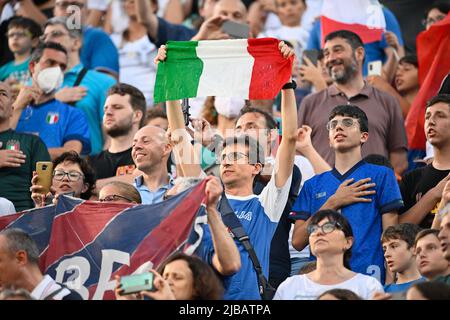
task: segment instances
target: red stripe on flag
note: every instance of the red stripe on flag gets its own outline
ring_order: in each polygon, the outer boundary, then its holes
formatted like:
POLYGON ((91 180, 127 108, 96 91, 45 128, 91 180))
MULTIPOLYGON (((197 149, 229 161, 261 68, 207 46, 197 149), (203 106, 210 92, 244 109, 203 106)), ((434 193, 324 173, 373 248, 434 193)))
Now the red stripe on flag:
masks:
MULTIPOLYGON (((115 275, 121 276, 130 274, 143 264, 149 261, 153 262, 153 268, 156 269, 159 264, 183 244, 189 236, 197 213, 199 209, 199 204, 203 202, 205 197, 205 193, 206 181, 203 181, 183 199, 167 218, 166 218, 154 229, 147 235, 131 255, 130 260, 130 266, 123 265, 112 274, 111 279, 114 279, 115 275)), ((115 299, 113 291, 106 291, 103 298, 105 300, 115 299)), ((90 298, 92 298, 97 288, 97 284, 89 287, 90 298)))
POLYGON ((382 35, 384 30, 380 28, 370 28, 369 26, 355 23, 356 24, 351 24, 345 23, 331 19, 325 16, 321 16, 321 32, 322 36, 321 43, 323 48, 324 44, 324 40, 327 35, 332 32, 340 30, 346 30, 351 31, 359 35, 363 43, 369 43, 379 41, 382 39, 382 35))
POLYGON ((248 52, 255 58, 249 90, 249 99, 274 99, 280 91, 284 84, 288 82, 292 73, 292 69, 293 57, 286 59, 282 56, 278 48, 278 40, 271 38, 264 38, 260 39, 248 39, 248 52))
POLYGON ((450 13, 445 19, 434 25, 430 29, 419 34, 416 40, 419 69, 419 81, 421 84, 419 91, 412 104, 405 122, 409 148, 412 149, 425 150, 425 145, 426 139, 424 131, 425 112, 426 102, 438 93, 439 88, 444 78, 450 71, 450 13))
MULTIPOLYGON (((49 244, 52 250, 48 251, 45 258, 44 269, 45 270, 63 256, 67 254, 71 254, 84 248, 84 246, 94 240, 109 221, 122 211, 134 205, 128 204, 110 203, 106 212, 103 203, 87 201, 76 207, 74 211, 60 215, 54 219, 52 230, 64 230, 64 232, 52 232, 49 244), (90 228, 84 228, 87 224, 90 228)), ((40 257, 42 262, 44 257, 40 257)))

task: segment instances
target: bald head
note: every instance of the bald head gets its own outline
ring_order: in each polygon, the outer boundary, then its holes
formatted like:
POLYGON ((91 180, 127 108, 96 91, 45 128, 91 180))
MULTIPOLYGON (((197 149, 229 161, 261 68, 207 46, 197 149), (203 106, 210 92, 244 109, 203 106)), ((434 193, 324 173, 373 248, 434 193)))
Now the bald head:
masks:
POLYGON ((170 154, 172 148, 167 138, 163 129, 155 126, 148 125, 140 129, 134 136, 132 150, 132 157, 138 169, 148 174, 150 171, 159 170, 166 168, 167 160, 170 154))
POLYGON ((246 23, 247 15, 247 10, 244 4, 241 0, 219 0, 216 4, 214 8, 214 15, 219 15, 223 16, 232 21, 240 23, 246 23))

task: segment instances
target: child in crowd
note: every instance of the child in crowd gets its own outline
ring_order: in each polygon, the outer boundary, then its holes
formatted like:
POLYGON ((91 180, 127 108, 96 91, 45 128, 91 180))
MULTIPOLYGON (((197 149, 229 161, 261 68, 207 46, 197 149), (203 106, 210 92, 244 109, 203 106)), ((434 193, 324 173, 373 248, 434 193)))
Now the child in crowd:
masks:
POLYGON ((414 224, 406 223, 389 227, 382 233, 381 242, 387 267, 391 272, 395 274, 395 280, 393 283, 385 285, 384 289, 386 293, 403 292, 407 290, 412 284, 425 280, 420 274, 416 264, 414 249, 414 243, 416 235, 420 231, 420 227, 414 224))
POLYGON ((27 84, 31 75, 28 70, 28 66, 32 50, 36 47, 39 42, 39 37, 42 32, 41 27, 37 23, 30 19, 22 17, 16 17, 9 22, 7 34, 9 49, 14 53, 14 60, 0 67, 0 81, 5 81, 9 83, 14 91, 19 91, 21 86, 27 84))

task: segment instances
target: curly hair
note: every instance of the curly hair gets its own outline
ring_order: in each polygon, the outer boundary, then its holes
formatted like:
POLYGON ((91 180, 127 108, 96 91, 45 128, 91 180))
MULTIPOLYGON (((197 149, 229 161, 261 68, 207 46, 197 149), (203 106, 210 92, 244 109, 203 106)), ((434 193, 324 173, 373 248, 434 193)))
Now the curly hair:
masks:
POLYGON ((53 166, 55 169, 57 165, 66 161, 79 165, 82 172, 84 176, 84 183, 88 184, 88 188, 85 192, 80 195, 80 198, 87 200, 91 197, 95 188, 96 180, 95 174, 93 169, 87 161, 83 158, 75 151, 69 151, 62 154, 53 161, 53 166))
POLYGON ((162 275, 166 266, 170 263, 177 260, 184 260, 188 264, 193 276, 193 293, 192 300, 219 300, 223 299, 223 285, 211 267, 196 256, 191 256, 181 252, 177 252, 168 258, 158 267, 157 271, 162 275))

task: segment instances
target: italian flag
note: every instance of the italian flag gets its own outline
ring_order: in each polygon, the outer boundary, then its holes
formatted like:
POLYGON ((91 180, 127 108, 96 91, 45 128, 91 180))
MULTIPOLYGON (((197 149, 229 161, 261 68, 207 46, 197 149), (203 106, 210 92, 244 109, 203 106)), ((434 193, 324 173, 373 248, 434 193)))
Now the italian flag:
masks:
POLYGON ((155 103, 186 98, 214 96, 227 97, 239 97, 249 99, 274 99, 284 84, 289 82, 292 70, 293 56, 288 59, 284 58, 278 48, 279 40, 272 38, 256 39, 211 40, 207 41, 169 41, 167 45, 167 60, 158 64, 154 95, 155 103))
POLYGON ((48 124, 52 124, 57 123, 58 119, 58 114, 54 113, 49 113, 46 118, 46 121, 48 124))
POLYGON ((324 0, 321 11, 321 17, 322 45, 323 47, 325 36, 332 32, 340 30, 349 30, 359 35, 364 44, 382 40, 383 33, 386 27, 386 23, 381 4, 376 0, 324 0))

